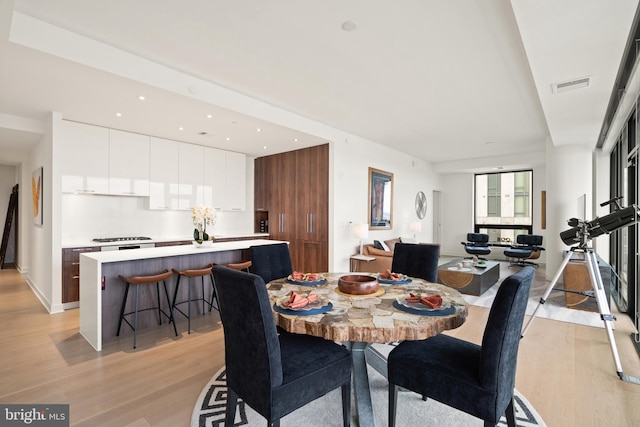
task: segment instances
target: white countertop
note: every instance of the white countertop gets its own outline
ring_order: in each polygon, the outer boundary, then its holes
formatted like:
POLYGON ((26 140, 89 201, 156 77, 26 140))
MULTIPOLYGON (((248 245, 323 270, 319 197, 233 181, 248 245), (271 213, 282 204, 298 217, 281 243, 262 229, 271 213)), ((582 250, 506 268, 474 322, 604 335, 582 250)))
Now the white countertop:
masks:
POLYGON ((163 247, 132 249, 133 250, 89 252, 80 254, 80 257, 86 257, 97 261, 101 263, 105 263, 156 258, 198 254, 212 252, 247 249, 252 246, 266 245, 280 243, 288 243, 280 241, 261 239, 259 240, 247 240, 224 242, 215 242, 209 247, 196 247, 192 245, 167 246, 163 247))
MULTIPOLYGON (((164 237, 158 238, 150 236, 152 240, 131 240, 115 242, 95 242, 90 239, 84 240, 63 241, 62 248, 64 249, 68 248, 89 247, 115 246, 124 245, 133 245, 147 243, 155 243, 181 241, 191 241, 194 236, 164 237)), ((216 235, 213 237, 219 239, 236 238, 261 238, 268 239, 270 233, 240 233, 238 234, 216 235)))

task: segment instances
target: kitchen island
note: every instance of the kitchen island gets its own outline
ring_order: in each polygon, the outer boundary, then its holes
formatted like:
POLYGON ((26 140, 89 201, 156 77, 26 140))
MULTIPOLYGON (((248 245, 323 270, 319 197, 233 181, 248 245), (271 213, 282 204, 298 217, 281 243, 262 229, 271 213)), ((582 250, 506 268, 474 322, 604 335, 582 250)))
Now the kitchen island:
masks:
MULTIPOLYGON (((243 241, 215 242, 209 247, 196 247, 192 245, 170 246, 118 251, 89 252, 80 254, 80 333, 97 351, 101 351, 103 339, 107 339, 116 335, 120 309, 124 295, 125 285, 117 275, 126 276, 156 274, 166 269, 170 270, 174 268, 180 270, 201 268, 211 263, 224 264, 250 259, 249 246, 276 244, 283 242, 274 240, 245 240, 243 241)), ((157 315, 152 311, 139 313, 139 329, 157 325, 157 315)), ((156 305, 154 293, 141 292, 141 307, 156 305)), ((178 301, 186 299, 187 286, 180 286, 178 301)), ((175 288, 176 276, 167 284, 171 297, 175 288)), ((132 331, 124 325, 120 335, 129 335, 132 331)), ((194 302, 191 311, 198 314, 198 304, 194 302)), ((210 292, 211 288, 208 282, 204 292, 210 292)), ((164 301, 166 309, 170 301, 164 301)))

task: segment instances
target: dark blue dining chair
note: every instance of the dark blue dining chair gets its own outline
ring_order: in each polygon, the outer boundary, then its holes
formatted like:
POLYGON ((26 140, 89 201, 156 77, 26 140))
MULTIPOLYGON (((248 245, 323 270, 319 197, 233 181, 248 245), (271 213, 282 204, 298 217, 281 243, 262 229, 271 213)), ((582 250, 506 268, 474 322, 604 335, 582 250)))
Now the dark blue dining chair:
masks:
POLYGON ((438 261, 440 253, 440 244, 420 244, 396 243, 394 249, 391 270, 392 272, 423 279, 433 283, 437 283, 437 279, 438 261))
POLYGON ((286 243, 253 246, 249 247, 252 266, 248 267, 250 272, 259 276, 267 283, 273 280, 288 277, 293 271, 289 249, 289 245, 286 243))
POLYGON ((404 341, 391 351, 388 358, 389 402, 389 426, 395 426, 398 388, 402 387, 420 394, 425 398, 430 397, 442 403, 484 420, 486 426, 496 426, 502 415, 506 415, 508 427, 515 427, 515 414, 513 402, 517 357, 523 322, 530 289, 535 275, 535 268, 528 266, 504 280, 500 286, 491 307, 481 346, 443 334, 419 341, 404 341))
POLYGON ((350 352, 342 346, 322 338, 301 334, 278 334, 265 282, 257 275, 216 265, 213 270, 224 334, 227 388, 226 425, 233 427, 238 397, 266 419, 269 426, 279 426, 280 418, 335 389, 341 386, 343 425, 349 427, 351 415, 350 393, 351 387, 352 357, 350 352))

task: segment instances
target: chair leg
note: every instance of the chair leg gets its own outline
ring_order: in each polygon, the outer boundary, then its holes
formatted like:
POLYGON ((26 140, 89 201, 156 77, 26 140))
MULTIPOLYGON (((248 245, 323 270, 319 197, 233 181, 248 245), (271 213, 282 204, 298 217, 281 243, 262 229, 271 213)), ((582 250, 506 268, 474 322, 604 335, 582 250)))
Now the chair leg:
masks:
POLYGON ((190 330, 191 330, 190 326, 191 312, 191 281, 189 277, 187 281, 188 293, 188 319, 188 334, 190 334, 190 330))
POLYGON ((206 299, 205 300, 204 282, 204 276, 201 276, 201 283, 202 301, 202 315, 205 315, 205 305, 206 299))
POLYGON ((169 295, 166 284, 166 281, 163 281, 163 283, 165 295, 167 299, 168 304, 170 313, 169 319, 169 323, 172 323, 173 325, 175 336, 178 336, 176 324, 173 314, 173 310, 171 301, 169 297, 169 295))
POLYGON ((116 336, 119 336, 121 328, 121 326, 124 314, 129 288, 129 283, 127 282, 126 284, 125 291, 121 308, 119 320, 118 325, 118 330, 116 336))
POLYGON ((505 414, 505 415, 507 422, 508 427, 516 427, 516 419, 515 414, 514 401, 513 397, 512 397, 506 409, 505 414))
POLYGON ((388 408, 389 412, 388 417, 389 423, 389 427, 395 427, 396 423, 396 411, 397 399, 398 387, 394 384, 390 382, 389 385, 389 404, 388 408))
POLYGON ((211 311, 213 307, 214 309, 213 303, 215 299, 216 302, 216 310, 220 311, 219 310, 219 302, 218 302, 216 290, 214 278, 212 273, 211 272, 210 276, 212 287, 212 291, 209 306, 209 311, 211 311))
POLYGON ((227 396, 226 407, 225 426, 234 426, 236 407, 238 396, 231 388, 227 387, 227 396))
POLYGON ((156 289, 158 313, 159 320, 159 324, 162 325, 162 312, 160 302, 160 295, 159 284, 160 283, 156 282, 156 289))
POLYGON ((136 346, 137 331, 138 319, 138 315, 139 293, 139 285, 136 285, 135 304, 134 321, 134 325, 133 329, 134 337, 133 347, 135 350, 136 346))
POLYGON ((351 415, 351 389, 350 382, 348 382, 342 386, 342 397, 343 423, 343 427, 350 427, 351 415))

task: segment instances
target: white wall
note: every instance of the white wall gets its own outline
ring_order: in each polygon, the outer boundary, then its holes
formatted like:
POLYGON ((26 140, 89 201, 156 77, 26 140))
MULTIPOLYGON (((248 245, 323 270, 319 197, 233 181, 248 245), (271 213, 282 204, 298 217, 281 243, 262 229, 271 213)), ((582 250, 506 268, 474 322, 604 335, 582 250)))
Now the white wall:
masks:
MULTIPOLYGON (((441 254, 451 256, 467 256, 461 243, 466 241, 466 233, 474 231, 474 174, 470 173, 443 175, 441 181, 442 203, 442 241, 441 254)), ((543 235, 543 248, 547 241, 547 232, 541 228, 541 191, 546 189, 546 167, 537 167, 532 169, 533 173, 532 200, 533 234, 543 235)), ((489 259, 504 259, 502 249, 494 247, 489 259)), ((546 255, 544 250, 537 262, 546 263, 546 255)), ((553 213, 547 210, 547 223, 553 213)))
POLYGON ((561 232, 571 228, 567 225, 567 220, 578 215, 577 200, 583 194, 587 194, 587 210, 586 214, 588 218, 592 218, 593 197, 592 193, 593 187, 593 172, 591 168, 593 153, 591 149, 582 145, 575 145, 555 147, 548 141, 547 146, 547 181, 553 184, 547 193, 547 223, 549 239, 545 246, 547 259, 547 278, 551 278, 560 267, 563 257, 563 251, 570 249, 561 240, 559 236, 561 232))
POLYGON ((370 243, 374 240, 386 240, 398 237, 413 237, 409 227, 410 222, 419 221, 415 209, 415 198, 418 191, 423 191, 427 197, 428 213, 422 221, 422 229, 416 236, 416 240, 423 242, 433 242, 433 207, 432 195, 434 190, 439 188, 439 175, 434 172, 430 163, 366 140, 354 137, 340 138, 331 145, 332 167, 330 171, 330 199, 333 203, 331 207, 331 233, 329 270, 334 271, 349 271, 349 257, 358 251, 359 241, 353 234, 353 223, 367 223, 368 207, 368 168, 371 167, 393 173, 393 228, 389 230, 370 230, 366 242, 370 243))
POLYGON ((55 197, 53 193, 52 150, 53 142, 52 137, 56 114, 54 112, 46 122, 46 132, 43 138, 30 153, 28 162, 23 165, 21 187, 23 196, 20 205, 23 210, 21 216, 27 231, 20 241, 20 245, 25 245, 27 250, 27 258, 24 262, 27 266, 27 282, 48 311, 54 313, 62 310, 60 280, 60 265, 55 270, 54 265, 60 261, 60 253, 56 255, 53 249, 54 230, 58 227, 53 211, 55 197), (43 226, 33 224, 31 189, 31 174, 37 167, 43 167, 43 181, 41 189, 43 198, 43 226), (57 281, 55 275, 56 270, 58 274, 57 281))

